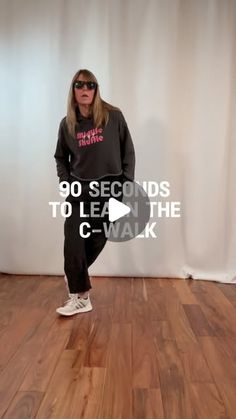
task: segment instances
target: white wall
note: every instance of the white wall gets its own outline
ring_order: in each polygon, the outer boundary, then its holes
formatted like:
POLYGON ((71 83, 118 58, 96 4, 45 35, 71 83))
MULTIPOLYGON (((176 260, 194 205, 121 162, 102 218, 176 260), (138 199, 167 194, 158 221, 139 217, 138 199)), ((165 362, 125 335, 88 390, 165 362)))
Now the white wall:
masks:
POLYGON ((168 180, 171 185, 171 201, 181 201, 182 215, 181 219, 156 218, 159 236, 155 239, 135 239, 125 243, 109 243, 89 272, 94 275, 185 277, 190 274, 196 278, 207 278, 227 282, 236 282, 236 260, 235 256, 236 238, 236 201, 234 180, 236 176, 236 120, 235 116, 236 88, 235 70, 236 6, 235 1, 193 0, 100 1, 48 1, 33 2, 28 0, 12 1, 1 1, 0 20, 0 44, 1 66, 0 71, 1 145, 0 185, 1 189, 0 272, 34 274, 63 274, 63 218, 52 219, 48 201, 60 201, 54 157, 58 126, 66 111, 66 101, 71 78, 79 68, 87 68, 95 73, 99 81, 103 98, 121 108, 128 123, 135 145, 137 161, 136 180, 168 180))

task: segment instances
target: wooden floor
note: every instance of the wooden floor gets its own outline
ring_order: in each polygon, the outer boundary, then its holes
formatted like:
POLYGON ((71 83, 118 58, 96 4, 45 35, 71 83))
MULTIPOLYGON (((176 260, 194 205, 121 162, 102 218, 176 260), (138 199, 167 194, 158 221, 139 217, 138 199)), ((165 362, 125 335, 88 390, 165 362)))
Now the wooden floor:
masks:
POLYGON ((0 275, 0 417, 6 419, 81 419, 219 419, 236 419, 236 285, 223 284, 207 281, 172 279, 115 278, 92 278, 91 300, 94 308, 92 312, 65 318, 57 315, 55 309, 67 299, 63 277, 23 276, 0 275))

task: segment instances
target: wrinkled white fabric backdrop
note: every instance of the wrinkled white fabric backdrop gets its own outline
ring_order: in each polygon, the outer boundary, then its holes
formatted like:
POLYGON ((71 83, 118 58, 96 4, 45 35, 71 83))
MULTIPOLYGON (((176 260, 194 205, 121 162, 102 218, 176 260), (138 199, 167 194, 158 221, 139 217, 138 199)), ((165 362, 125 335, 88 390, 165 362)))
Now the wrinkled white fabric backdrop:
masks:
POLYGON ((217 1, 211 0, 153 0, 133 1, 59 0, 55 1, 1 0, 0 25, 1 68, 0 73, 1 95, 1 214, 0 272, 27 274, 63 274, 63 217, 52 219, 48 201, 63 201, 58 192, 58 182, 53 154, 55 150, 59 122, 65 114, 68 90, 71 79, 77 69, 86 67, 98 76, 103 98, 121 108, 128 123, 135 145, 137 162, 136 180, 170 181, 172 201, 182 201, 182 218, 153 218, 158 224, 158 238, 134 239, 125 243, 109 243, 90 270, 91 275, 121 276, 189 277, 236 283, 236 193, 235 189, 236 169, 236 57, 236 2, 232 0, 217 1))

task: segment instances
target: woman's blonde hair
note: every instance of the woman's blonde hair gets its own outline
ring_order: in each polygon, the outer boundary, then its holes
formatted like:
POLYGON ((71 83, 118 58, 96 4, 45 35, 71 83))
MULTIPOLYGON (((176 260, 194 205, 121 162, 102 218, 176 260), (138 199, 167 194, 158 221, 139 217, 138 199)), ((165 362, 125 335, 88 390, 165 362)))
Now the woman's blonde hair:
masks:
POLYGON ((66 120, 69 133, 73 136, 75 136, 75 127, 77 122, 76 115, 76 109, 78 105, 75 98, 74 91, 74 83, 81 74, 89 81, 95 82, 97 85, 96 89, 94 93, 94 98, 92 103, 90 106, 90 114, 92 115, 95 127, 99 127, 107 124, 109 117, 109 110, 119 110, 119 108, 115 107, 108 103, 103 100, 100 95, 99 87, 98 82, 94 74, 90 71, 86 69, 81 69, 76 72, 72 80, 69 91, 67 109, 67 113, 66 120))

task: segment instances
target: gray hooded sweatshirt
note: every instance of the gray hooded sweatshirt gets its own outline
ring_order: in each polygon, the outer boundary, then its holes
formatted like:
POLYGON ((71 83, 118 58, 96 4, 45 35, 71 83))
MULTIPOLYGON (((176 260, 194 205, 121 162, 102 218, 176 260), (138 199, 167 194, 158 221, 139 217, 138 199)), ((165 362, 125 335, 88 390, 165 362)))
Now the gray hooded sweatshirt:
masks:
POLYGON ((95 128, 92 117, 86 117, 82 116, 77 107, 77 114, 76 133, 74 138, 69 134, 66 122, 66 117, 63 118, 59 126, 57 146, 54 156, 57 167, 57 173, 60 182, 65 180, 70 181, 72 176, 80 180, 96 180, 108 176, 123 176, 124 180, 134 180, 135 162, 135 154, 133 142, 125 119, 121 111, 117 110, 109 110, 109 120, 106 126, 95 128))

